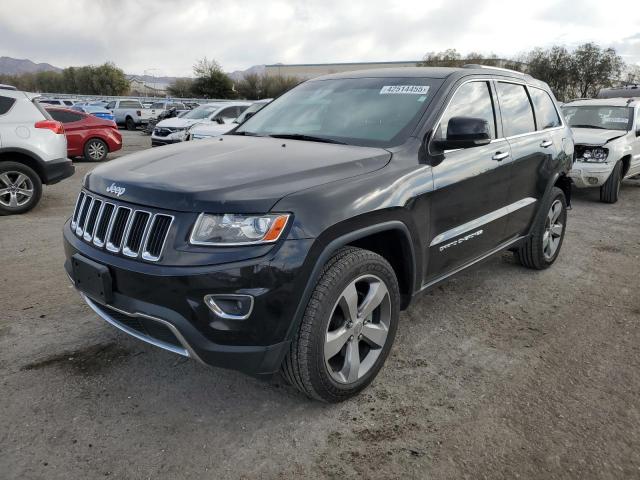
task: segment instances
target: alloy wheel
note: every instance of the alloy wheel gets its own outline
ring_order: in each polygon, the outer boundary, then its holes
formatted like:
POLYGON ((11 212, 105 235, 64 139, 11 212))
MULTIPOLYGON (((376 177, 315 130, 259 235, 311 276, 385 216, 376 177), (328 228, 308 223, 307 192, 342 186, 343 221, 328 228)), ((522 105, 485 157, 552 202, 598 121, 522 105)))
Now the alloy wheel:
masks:
POLYGON ((16 208, 24 206, 30 201, 34 194, 34 185, 32 181, 28 176, 21 172, 15 171, 6 171, 0 174, 0 204, 6 207, 12 208, 16 208))
POLYGON ((563 211, 563 207, 562 202, 557 198, 552 204, 548 213, 545 224, 545 229, 543 235, 543 253, 546 260, 549 261, 554 257, 559 247, 563 233, 564 225, 561 218, 563 211))
POLYGON ((102 142, 94 141, 88 145, 87 152, 89 156, 92 160, 100 160, 106 155, 106 151, 105 146, 102 142))
POLYGON ((332 311, 325 338, 324 351, 325 364, 332 378, 338 383, 349 384, 356 382, 368 373, 376 362, 386 343, 391 319, 391 302, 389 292, 384 282, 376 275, 363 275, 350 282, 341 294, 332 311))

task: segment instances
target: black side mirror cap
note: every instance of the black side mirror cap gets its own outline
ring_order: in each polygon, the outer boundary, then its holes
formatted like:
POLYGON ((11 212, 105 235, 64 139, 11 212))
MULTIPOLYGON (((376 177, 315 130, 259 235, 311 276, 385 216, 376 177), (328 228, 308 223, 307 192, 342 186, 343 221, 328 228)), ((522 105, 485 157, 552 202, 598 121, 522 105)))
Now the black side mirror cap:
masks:
POLYGON ((453 117, 448 121, 446 139, 440 140, 434 140, 434 146, 440 150, 444 150, 468 148, 485 145, 491 143, 491 136, 489 124, 485 119, 470 117, 453 117))

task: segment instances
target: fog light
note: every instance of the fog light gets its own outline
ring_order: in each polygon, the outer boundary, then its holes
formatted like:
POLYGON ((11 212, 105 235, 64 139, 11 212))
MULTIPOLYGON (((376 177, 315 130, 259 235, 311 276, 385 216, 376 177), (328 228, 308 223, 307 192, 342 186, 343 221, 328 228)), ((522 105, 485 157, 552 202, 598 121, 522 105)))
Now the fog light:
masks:
POLYGON ((588 183, 593 184, 591 185, 596 185, 598 182, 598 178, 594 177, 588 177, 587 179, 588 183))
POLYGON ((216 315, 221 318, 233 320, 244 320, 249 317, 253 309, 254 300, 251 295, 235 294, 209 294, 204 297, 204 301, 208 308, 216 315))

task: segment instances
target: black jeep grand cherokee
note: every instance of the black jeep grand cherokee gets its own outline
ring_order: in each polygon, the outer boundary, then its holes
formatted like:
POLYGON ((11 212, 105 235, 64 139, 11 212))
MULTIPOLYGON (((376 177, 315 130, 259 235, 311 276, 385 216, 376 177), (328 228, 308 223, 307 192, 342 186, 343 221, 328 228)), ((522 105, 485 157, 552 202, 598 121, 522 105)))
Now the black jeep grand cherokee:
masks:
POLYGON ((546 84, 515 72, 471 66, 467 68, 407 68, 351 72, 309 80, 271 103, 231 133, 215 139, 192 142, 140 152, 98 167, 86 177, 73 216, 64 227, 67 272, 89 305, 107 322, 142 340, 211 365, 236 369, 256 376, 281 371, 290 382, 312 398, 335 402, 353 396, 373 380, 385 361, 394 340, 400 311, 407 308, 416 294, 499 251, 510 248, 525 267, 544 269, 557 259, 565 230, 570 183, 565 176, 572 164, 573 142, 546 84))

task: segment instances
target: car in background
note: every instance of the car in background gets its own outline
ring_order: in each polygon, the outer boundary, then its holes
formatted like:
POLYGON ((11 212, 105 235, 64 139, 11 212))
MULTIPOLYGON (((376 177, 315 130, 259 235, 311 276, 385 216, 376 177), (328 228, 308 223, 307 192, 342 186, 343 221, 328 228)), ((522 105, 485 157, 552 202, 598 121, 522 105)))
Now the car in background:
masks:
POLYGON ((39 95, 2 87, 0 93, 0 215, 22 214, 28 211, 38 204, 41 197, 43 184, 54 184, 74 174, 73 164, 67 157, 67 145, 63 124, 53 119, 36 99, 39 95))
POLYGON ((175 101, 167 100, 152 103, 149 108, 151 117, 153 118, 157 117, 164 112, 168 110, 176 109, 178 112, 191 110, 184 103, 175 101))
POLYGON ((108 153, 122 149, 122 137, 114 121, 101 119, 86 113, 65 108, 49 107, 47 111, 53 119, 62 122, 67 139, 67 157, 83 157, 88 161, 101 161, 107 158, 108 153))
POLYGON ((622 180, 640 174, 640 102, 631 98, 598 99, 576 100, 563 105, 562 109, 565 119, 572 130, 575 142, 576 160, 569 175, 577 188, 600 187, 600 200, 605 203, 617 203, 622 180))
POLYGON ((68 107, 72 106, 76 103, 74 100, 70 99, 39 99, 38 102, 42 104, 60 106, 64 107, 68 107))
POLYGON ((154 117, 149 109, 145 109, 140 101, 136 99, 122 99, 109 102, 105 108, 113 113, 117 125, 124 125, 127 130, 134 130, 139 126, 143 126, 147 124, 150 119, 154 117))
POLYGON ((202 122, 195 124, 187 130, 187 140, 192 140, 208 138, 219 136, 232 130, 237 126, 252 116, 266 105, 274 99, 263 99, 252 103, 240 116, 230 123, 219 124, 218 122, 202 122))
POLYGON ((186 140, 187 136, 187 129, 193 125, 202 122, 206 123, 213 122, 222 125, 229 125, 249 107, 251 102, 222 102, 205 104, 189 111, 180 117, 175 117, 160 121, 155 127, 152 133, 152 146, 158 146, 180 142, 186 140))
POLYGON ((71 108, 74 110, 89 114, 102 119, 111 121, 115 123, 115 117, 110 111, 105 108, 101 106, 86 105, 84 106, 75 105, 71 108))

